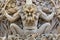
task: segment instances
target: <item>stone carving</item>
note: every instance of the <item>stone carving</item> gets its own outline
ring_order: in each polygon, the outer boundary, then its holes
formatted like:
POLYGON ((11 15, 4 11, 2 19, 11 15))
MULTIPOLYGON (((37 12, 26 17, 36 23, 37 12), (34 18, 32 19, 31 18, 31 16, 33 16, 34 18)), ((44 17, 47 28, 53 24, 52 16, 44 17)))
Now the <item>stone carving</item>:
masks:
POLYGON ((59 2, 60 2, 59 0, 22 0, 24 1, 20 0, 8 0, 4 1, 6 0, 1 0, 0 3, 0 33, 1 31, 0 36, 0 40, 38 40, 36 39, 43 40, 59 40, 59 38, 60 34, 59 36, 60 30, 59 32, 60 28, 60 20, 59 22, 60 18, 60 10, 59 12, 60 8, 59 2))

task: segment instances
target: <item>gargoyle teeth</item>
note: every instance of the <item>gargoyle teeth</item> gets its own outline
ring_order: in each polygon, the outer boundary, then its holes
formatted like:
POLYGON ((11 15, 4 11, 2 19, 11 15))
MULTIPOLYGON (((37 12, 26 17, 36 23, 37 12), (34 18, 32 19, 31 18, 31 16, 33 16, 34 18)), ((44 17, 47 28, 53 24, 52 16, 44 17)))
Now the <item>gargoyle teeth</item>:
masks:
POLYGON ((33 4, 32 3, 32 0, 26 0, 26 4, 29 5, 33 4))

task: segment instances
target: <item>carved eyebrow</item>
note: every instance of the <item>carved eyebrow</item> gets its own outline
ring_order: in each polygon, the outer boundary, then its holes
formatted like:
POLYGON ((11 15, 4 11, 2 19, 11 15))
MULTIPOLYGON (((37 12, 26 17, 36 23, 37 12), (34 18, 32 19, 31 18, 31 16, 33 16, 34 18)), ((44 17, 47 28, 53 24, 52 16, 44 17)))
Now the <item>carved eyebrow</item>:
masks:
POLYGON ((25 11, 29 11, 28 7, 27 9, 26 7, 25 11))
POLYGON ((30 11, 34 11, 34 7, 33 9, 32 7, 30 11))

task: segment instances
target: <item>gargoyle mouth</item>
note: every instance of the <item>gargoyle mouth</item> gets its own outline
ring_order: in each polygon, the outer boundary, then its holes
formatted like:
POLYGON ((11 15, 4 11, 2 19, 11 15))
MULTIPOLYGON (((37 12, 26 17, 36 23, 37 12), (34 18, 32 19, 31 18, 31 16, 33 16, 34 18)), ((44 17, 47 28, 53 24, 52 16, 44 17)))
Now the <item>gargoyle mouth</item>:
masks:
POLYGON ((25 22, 26 26, 33 26, 35 23, 35 21, 33 20, 26 20, 25 22))

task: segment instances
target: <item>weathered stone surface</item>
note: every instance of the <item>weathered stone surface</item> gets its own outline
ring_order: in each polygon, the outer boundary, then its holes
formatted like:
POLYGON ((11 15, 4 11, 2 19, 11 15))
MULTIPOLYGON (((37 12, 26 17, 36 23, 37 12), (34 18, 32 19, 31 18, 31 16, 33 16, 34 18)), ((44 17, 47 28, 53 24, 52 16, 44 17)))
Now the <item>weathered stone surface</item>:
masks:
POLYGON ((0 40, 60 40, 60 0, 0 0, 0 40))

